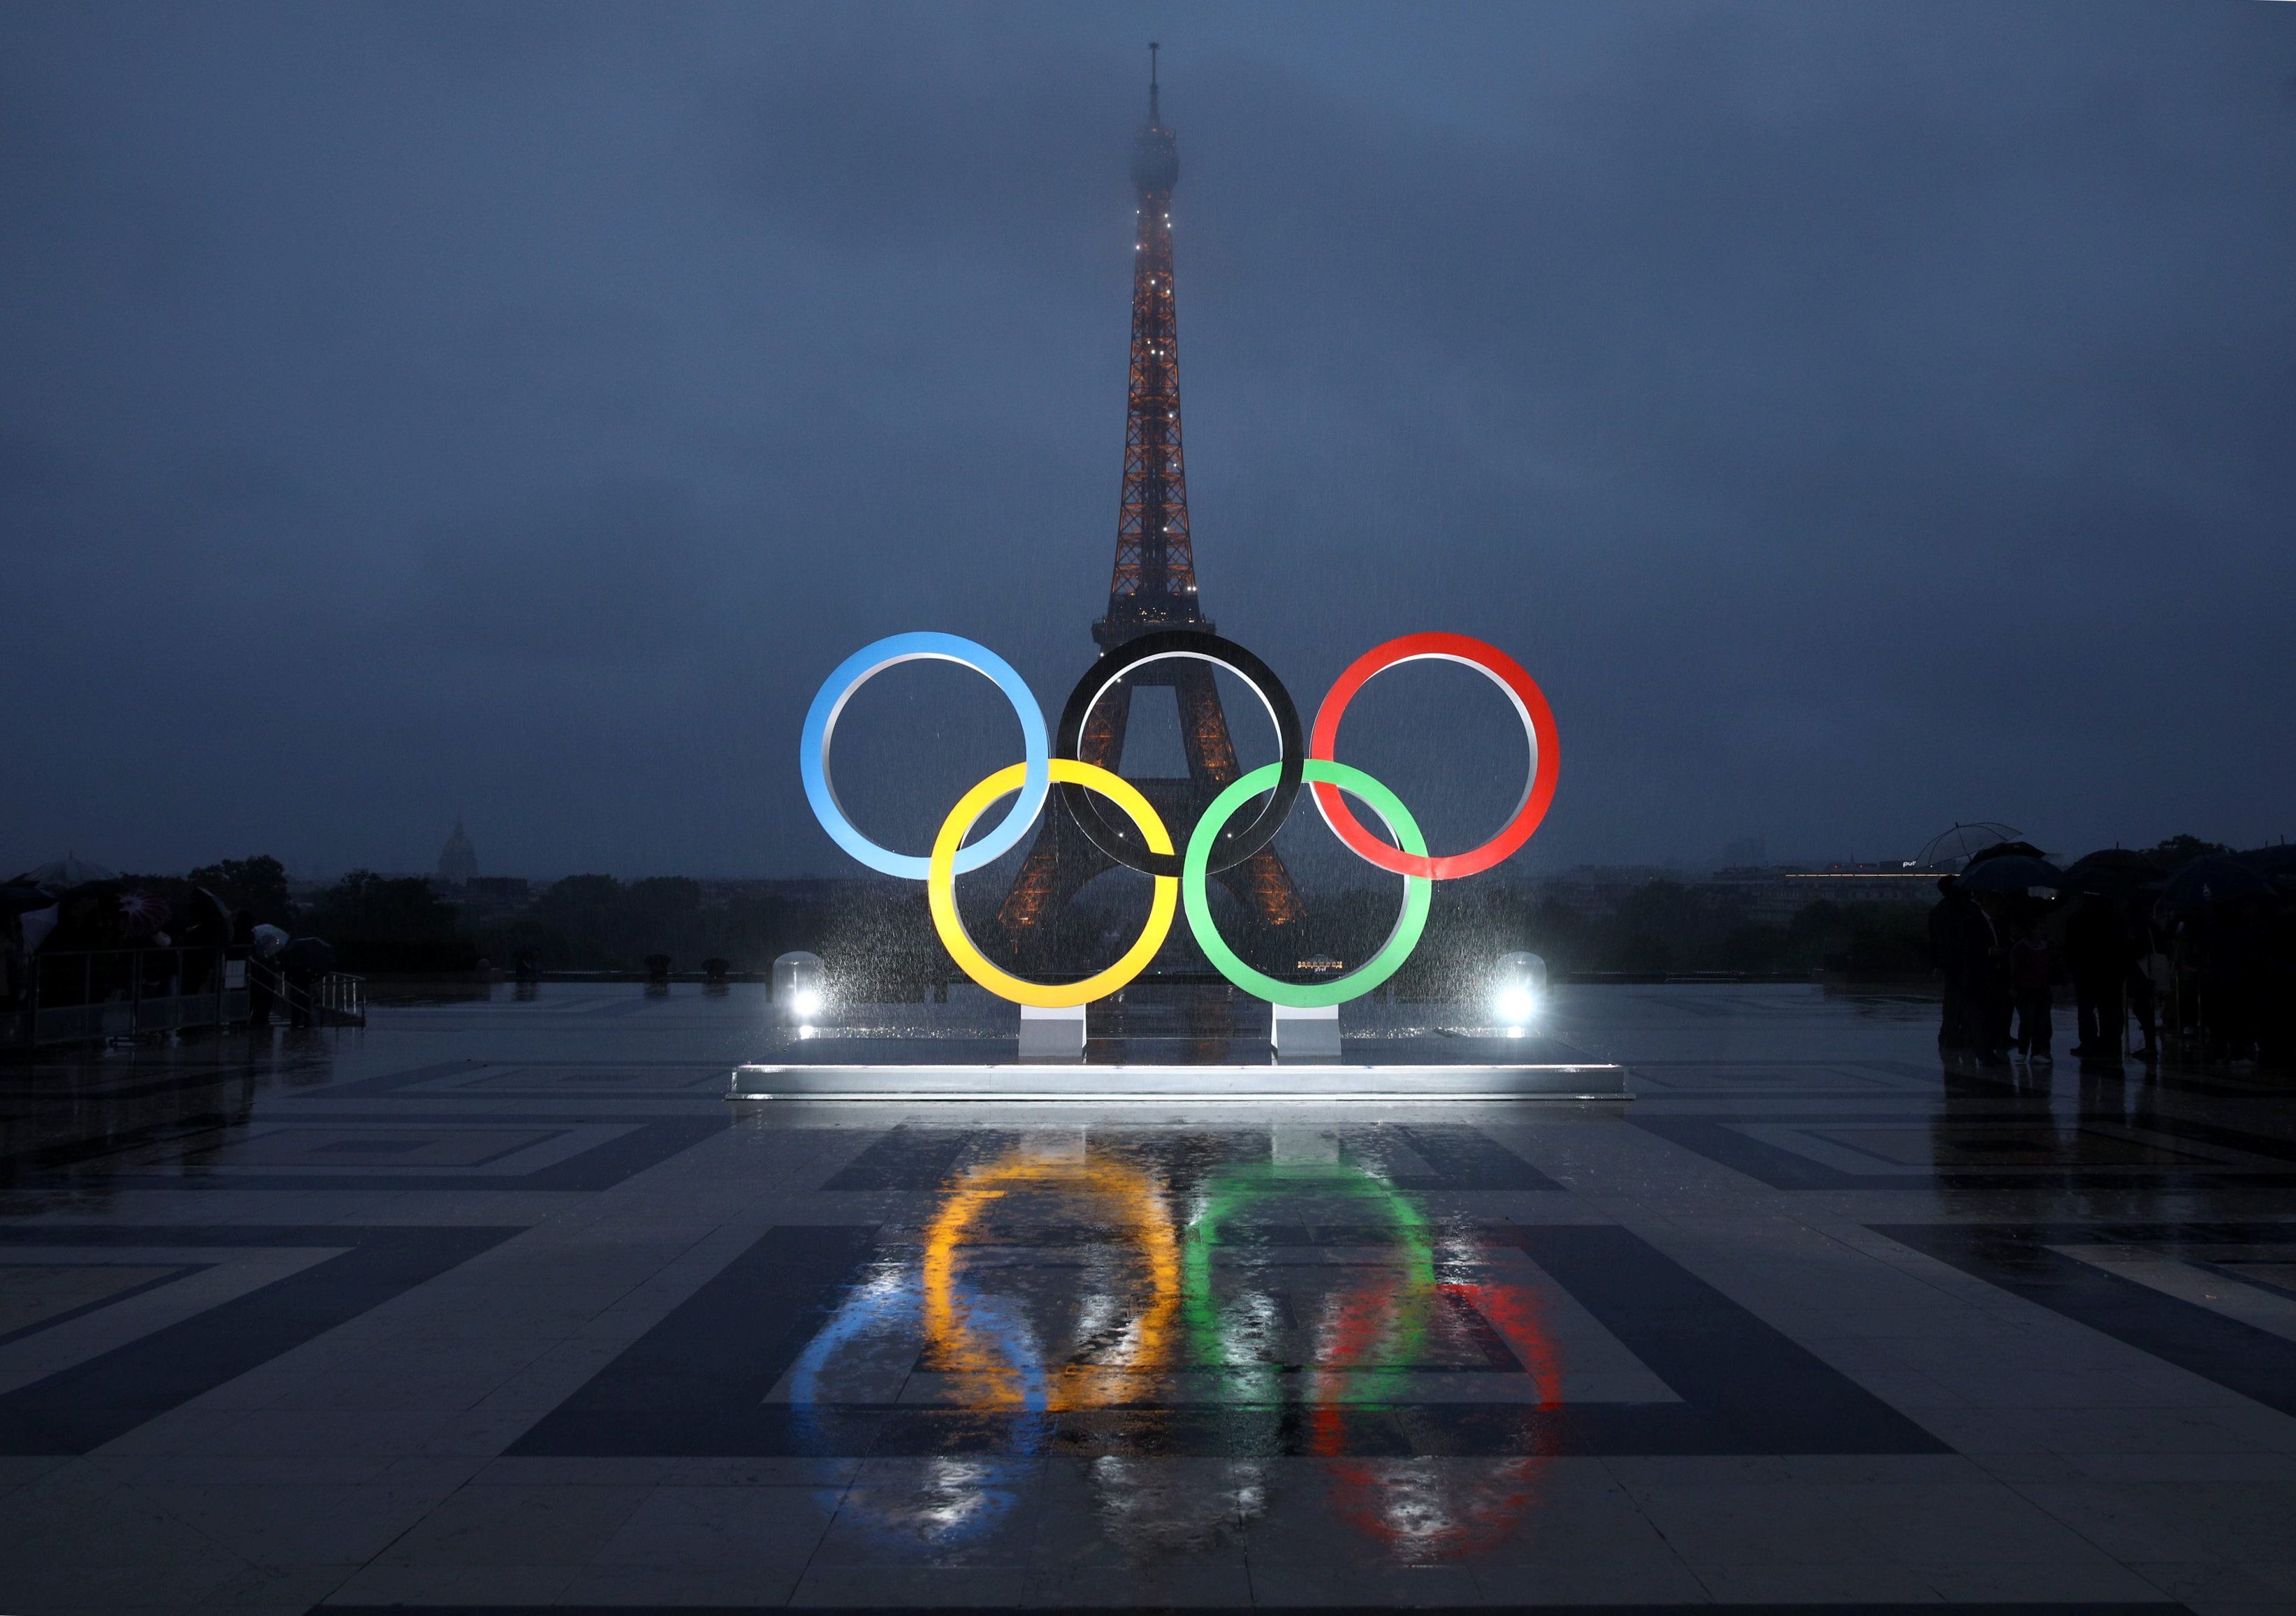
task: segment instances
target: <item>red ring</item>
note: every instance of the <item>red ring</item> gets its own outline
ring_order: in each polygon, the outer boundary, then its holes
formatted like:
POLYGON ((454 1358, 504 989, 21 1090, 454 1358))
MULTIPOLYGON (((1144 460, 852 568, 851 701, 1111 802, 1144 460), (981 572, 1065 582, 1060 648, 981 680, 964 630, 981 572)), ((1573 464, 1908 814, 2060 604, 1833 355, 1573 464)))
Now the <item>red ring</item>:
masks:
POLYGON ((1435 857, 1413 856, 1380 841, 1362 825, 1336 788, 1320 783, 1310 785, 1317 808, 1335 835, 1356 854, 1380 868, 1396 874, 1447 881, 1492 868, 1519 849, 1538 828, 1552 801, 1559 767, 1559 741, 1551 709, 1538 685, 1519 664, 1492 645, 1461 634, 1437 632, 1404 636, 1374 648, 1348 667, 1328 692, 1315 718, 1308 749, 1308 758, 1333 763, 1337 731, 1347 706, 1365 684, 1380 672, 1411 660, 1439 659, 1474 668, 1498 685, 1519 711, 1532 743, 1533 768, 1523 796, 1508 824, 1492 840, 1467 852, 1435 857))

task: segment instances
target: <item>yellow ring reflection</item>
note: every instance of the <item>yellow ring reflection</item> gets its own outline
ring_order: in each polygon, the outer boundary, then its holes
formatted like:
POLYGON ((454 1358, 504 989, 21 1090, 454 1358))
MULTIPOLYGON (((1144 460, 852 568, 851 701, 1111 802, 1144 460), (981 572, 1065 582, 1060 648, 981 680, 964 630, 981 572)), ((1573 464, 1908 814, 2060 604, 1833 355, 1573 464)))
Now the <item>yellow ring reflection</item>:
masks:
POLYGON ((1137 1317, 1122 1362, 1113 1365, 1064 1365, 1046 1378, 1047 1411, 1101 1407, 1128 1399, 1137 1374, 1163 1366, 1182 1292, 1178 1244, 1159 1184, 1150 1175, 1119 1163, 1094 1161, 1074 1163, 1017 1153, 966 1175, 950 1194, 925 1234, 922 1281, 925 1335, 940 1362, 952 1370, 975 1377, 988 1390, 983 1402, 1009 1407, 1022 1401, 1020 1370, 1002 1357, 987 1333, 971 1330, 953 1293, 959 1248, 971 1226, 982 1213, 1013 1190, 1065 1190, 1090 1194, 1111 1204, 1143 1258, 1151 1295, 1137 1317))

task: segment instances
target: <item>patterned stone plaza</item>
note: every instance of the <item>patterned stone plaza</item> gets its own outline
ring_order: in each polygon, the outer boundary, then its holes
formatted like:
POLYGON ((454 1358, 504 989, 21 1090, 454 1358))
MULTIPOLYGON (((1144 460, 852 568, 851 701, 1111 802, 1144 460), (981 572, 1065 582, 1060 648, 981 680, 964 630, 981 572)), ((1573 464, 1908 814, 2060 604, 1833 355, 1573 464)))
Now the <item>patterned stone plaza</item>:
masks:
POLYGON ((1544 1029, 1556 1046, 1631 1067, 1632 1103, 1397 1106, 729 1104, 727 1072, 776 1046, 760 989, 547 985, 530 997, 381 1009, 367 1027, 9 1066, 6 1215, 0 1230, 0 1612, 822 1606, 2079 1605, 2259 1612, 2296 1607, 2296 1129, 2272 1078, 2220 1071, 1940 1067, 1931 1004, 1793 986, 1562 988, 1544 1029))

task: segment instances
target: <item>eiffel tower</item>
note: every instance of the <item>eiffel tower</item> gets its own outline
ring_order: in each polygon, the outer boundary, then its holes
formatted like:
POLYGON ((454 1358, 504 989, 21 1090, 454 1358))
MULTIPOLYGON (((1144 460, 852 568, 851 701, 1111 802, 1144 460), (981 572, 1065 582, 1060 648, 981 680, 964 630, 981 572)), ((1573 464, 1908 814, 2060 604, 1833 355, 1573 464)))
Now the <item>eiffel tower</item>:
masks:
MULTIPOLYGON (((1161 121, 1152 43, 1148 123, 1136 139, 1130 172, 1138 197, 1124 475, 1108 612, 1092 626, 1093 639, 1103 652, 1152 630, 1215 628, 1200 612, 1187 506, 1177 358, 1177 329, 1169 206, 1178 171, 1176 138, 1161 121)), ((1123 756, 1132 689, 1153 684, 1174 687, 1188 773, 1185 777, 1136 780, 1181 846, 1204 806, 1241 772, 1210 666, 1196 660, 1149 662, 1113 688, 1086 719, 1078 749, 1082 760, 1115 771, 1123 756)), ((1000 910, 1000 923, 1024 957, 1046 958, 1059 915, 1085 883, 1113 865, 1078 829, 1054 795, 1047 801, 1038 835, 1000 910)), ((1216 876, 1263 926, 1280 927, 1301 923, 1307 912, 1283 863, 1271 847, 1216 876)))

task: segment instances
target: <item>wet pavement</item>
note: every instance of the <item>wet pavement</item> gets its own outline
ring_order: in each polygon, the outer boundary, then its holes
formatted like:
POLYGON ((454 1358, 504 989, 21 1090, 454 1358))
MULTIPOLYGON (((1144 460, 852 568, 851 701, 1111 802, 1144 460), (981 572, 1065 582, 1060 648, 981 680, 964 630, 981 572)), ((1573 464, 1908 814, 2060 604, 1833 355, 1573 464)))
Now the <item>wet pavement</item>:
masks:
MULTIPOLYGON (((1941 1067, 1930 1005, 1784 986, 1563 988, 1533 1041, 1631 1065, 1632 1104, 953 1106, 726 1103, 729 1067, 787 1051, 758 988, 548 986, 530 997, 378 1010, 369 1026, 0 1066, 0 1612, 841 1606, 2094 1605, 2296 1611, 2296 1113, 2282 1081, 2248 1070, 1941 1067)), ((851 1013, 810 1054, 994 1043, 997 1030, 964 1005, 851 1013)), ((1488 1045, 1497 1035, 1395 1005, 1362 1012, 1350 1055, 1488 1045)), ((1249 1046, 1248 1015, 1140 1009, 1111 1037, 1249 1046)))

